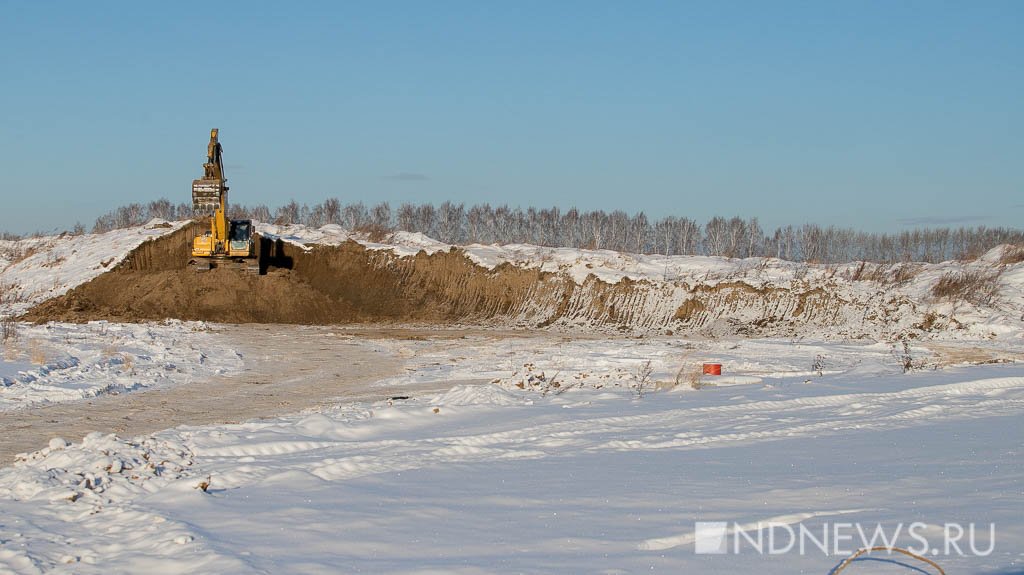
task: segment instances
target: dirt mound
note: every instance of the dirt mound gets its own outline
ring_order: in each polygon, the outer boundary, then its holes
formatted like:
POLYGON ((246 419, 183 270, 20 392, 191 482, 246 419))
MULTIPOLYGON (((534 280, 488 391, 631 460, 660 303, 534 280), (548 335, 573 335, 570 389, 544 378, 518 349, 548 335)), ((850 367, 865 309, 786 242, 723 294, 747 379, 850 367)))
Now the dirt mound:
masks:
POLYGON ((25 318, 36 321, 56 320, 77 322, 100 319, 119 321, 160 320, 170 318, 238 323, 289 323, 304 324, 371 323, 477 324, 525 327, 557 325, 565 328, 603 326, 627 330, 668 330, 709 335, 790 335, 809 329, 852 337, 889 332, 919 315, 911 302, 896 299, 882 306, 843 298, 841 290, 806 286, 753 286, 741 281, 699 285, 623 280, 612 285, 591 276, 579 285, 566 275, 503 264, 492 270, 476 265, 458 249, 402 258, 386 250, 371 250, 351 240, 339 246, 317 246, 308 251, 294 244, 260 239, 261 276, 254 276, 231 270, 197 272, 187 269, 188 245, 198 228, 192 226, 140 246, 115 269, 31 310, 25 318))
POLYGON ((445 323, 520 316, 531 299, 566 292, 566 278, 506 266, 493 272, 477 267, 456 251, 400 259, 388 252, 368 250, 354 241, 335 247, 319 246, 308 252, 292 244, 259 240, 262 276, 255 276, 222 268, 200 273, 187 268, 189 244, 197 229, 187 228, 141 246, 113 270, 31 310, 25 318, 34 321, 56 320, 77 322, 101 319, 116 321, 156 320, 170 318, 238 323, 284 323, 317 324, 365 322, 406 322, 445 323))

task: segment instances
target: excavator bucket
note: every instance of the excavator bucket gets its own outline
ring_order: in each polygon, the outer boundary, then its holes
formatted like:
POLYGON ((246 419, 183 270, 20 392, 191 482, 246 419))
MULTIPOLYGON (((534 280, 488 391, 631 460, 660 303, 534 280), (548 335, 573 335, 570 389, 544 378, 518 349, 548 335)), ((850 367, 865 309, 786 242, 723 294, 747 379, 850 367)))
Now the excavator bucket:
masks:
POLYGON ((220 199, 221 195, 226 189, 221 180, 204 178, 194 180, 192 186, 193 211, 195 215, 204 216, 211 216, 220 206, 220 199))

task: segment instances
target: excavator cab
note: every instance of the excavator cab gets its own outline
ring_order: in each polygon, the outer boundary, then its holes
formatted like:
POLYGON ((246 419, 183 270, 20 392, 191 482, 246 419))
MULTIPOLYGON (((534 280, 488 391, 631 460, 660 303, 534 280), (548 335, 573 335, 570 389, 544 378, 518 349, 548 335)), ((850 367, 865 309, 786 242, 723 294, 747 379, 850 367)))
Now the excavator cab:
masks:
POLYGON ((229 238, 228 247, 229 255, 233 257, 252 257, 254 248, 253 233, 254 228, 251 220, 231 220, 229 227, 229 238))

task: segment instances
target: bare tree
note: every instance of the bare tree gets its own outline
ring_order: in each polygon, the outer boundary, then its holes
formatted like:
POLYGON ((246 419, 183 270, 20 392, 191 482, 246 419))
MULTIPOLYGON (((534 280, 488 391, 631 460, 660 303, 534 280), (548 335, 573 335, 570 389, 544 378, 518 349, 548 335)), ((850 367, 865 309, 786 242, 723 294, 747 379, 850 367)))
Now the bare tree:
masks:
POLYGON ((636 213, 630 221, 629 230, 630 241, 628 246, 630 250, 636 253, 649 253, 648 245, 651 234, 651 227, 646 215, 642 211, 636 213))
POLYGON ((304 223, 310 227, 319 228, 327 223, 326 219, 326 215, 323 204, 319 204, 303 210, 304 223))
POLYGON ((269 209, 266 205, 261 204, 256 206, 251 210, 252 218, 258 221, 263 222, 271 222, 271 213, 269 209))
MULTIPOLYGON (((891 234, 870 233, 809 223, 798 227, 784 226, 767 233, 756 219, 712 217, 703 227, 691 218, 670 215, 652 222, 642 211, 631 215, 619 209, 608 214, 600 210, 582 212, 573 207, 563 214, 559 208, 511 208, 505 204, 496 208, 484 203, 468 207, 448 201, 439 206, 404 203, 394 212, 386 201, 368 210, 361 201, 343 205, 336 197, 312 207, 292 201, 271 211, 266 205, 230 204, 228 216, 282 224, 301 223, 315 227, 333 222, 349 229, 390 231, 396 228, 421 233, 452 243, 533 243, 541 245, 614 250, 644 253, 723 255, 729 257, 769 256, 793 261, 835 263, 858 260, 885 263, 920 261, 928 262, 975 258, 999 244, 1024 244, 1024 231, 1006 228, 915 229, 891 234)), ((142 224, 155 217, 167 220, 192 218, 192 205, 160 199, 145 204, 131 203, 99 216, 91 230, 96 233, 142 224)))
POLYGON ((447 243, 459 243, 462 239, 462 220, 464 213, 464 205, 447 201, 442 203, 437 212, 437 231, 439 236, 437 239, 447 243))
POLYGON ((368 223, 369 217, 368 211, 362 202, 345 205, 342 210, 341 219, 341 225, 345 228, 351 230, 357 230, 361 229, 368 223))
POLYGON ((323 202, 323 214, 324 224, 340 224, 341 220, 341 209, 339 200, 336 198, 329 198, 323 202))
POLYGON ((370 225, 375 231, 382 232, 389 232, 393 230, 392 217, 392 211, 390 206, 387 201, 376 204, 370 211, 370 225))
POLYGON ((170 221, 176 220, 175 206, 167 199, 162 198, 151 202, 147 205, 148 219, 158 218, 170 221))
POLYGON ((706 255, 725 255, 727 247, 728 235, 728 223, 723 217, 715 216, 704 226, 704 247, 706 255))
POLYGON ((414 205, 407 203, 402 203, 397 210, 397 229, 404 231, 415 231, 417 216, 417 210, 414 205))
POLYGON ((419 205, 416 211, 416 223, 412 231, 417 231, 432 237, 436 236, 436 211, 433 205, 429 204, 419 205))
POLYGON ((299 223, 301 212, 301 208, 297 202, 293 199, 289 203, 279 207, 275 213, 274 218, 274 223, 278 225, 285 225, 299 223))

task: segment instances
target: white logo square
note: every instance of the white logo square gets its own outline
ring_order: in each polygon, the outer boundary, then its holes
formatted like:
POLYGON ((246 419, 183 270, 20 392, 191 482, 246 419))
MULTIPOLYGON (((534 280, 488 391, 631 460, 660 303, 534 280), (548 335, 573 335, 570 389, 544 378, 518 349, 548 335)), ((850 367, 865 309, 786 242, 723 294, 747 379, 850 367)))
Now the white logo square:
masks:
POLYGON ((725 554, 727 551, 727 522, 705 522, 699 521, 695 523, 695 554, 725 554))

